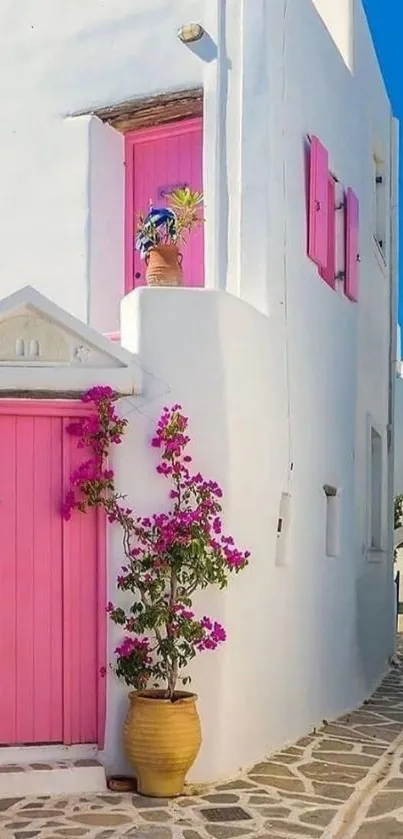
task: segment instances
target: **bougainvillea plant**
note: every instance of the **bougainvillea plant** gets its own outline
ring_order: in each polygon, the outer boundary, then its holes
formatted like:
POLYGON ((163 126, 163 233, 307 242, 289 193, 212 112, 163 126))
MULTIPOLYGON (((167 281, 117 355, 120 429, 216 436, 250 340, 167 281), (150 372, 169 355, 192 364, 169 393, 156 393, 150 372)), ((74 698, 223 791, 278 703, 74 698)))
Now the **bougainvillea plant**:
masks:
POLYGON ((96 506, 104 510, 110 523, 121 527, 124 563, 117 579, 117 589, 131 595, 128 609, 109 603, 107 607, 111 620, 122 628, 125 637, 116 649, 116 673, 131 687, 141 690, 149 685, 158 686, 165 683, 167 699, 175 700, 178 678, 184 685, 191 680, 182 672, 198 652, 215 649, 226 637, 223 627, 210 617, 196 618, 192 606, 192 598, 195 592, 212 584, 224 589, 231 571, 237 573, 247 565, 249 553, 238 549, 233 539, 222 532, 221 509, 222 492, 217 483, 191 471, 192 458, 186 451, 190 439, 187 433, 188 423, 180 405, 164 408, 150 444, 160 456, 156 470, 169 484, 170 510, 147 517, 137 516, 115 486, 115 476, 109 462, 111 446, 121 443, 128 421, 118 416, 115 408, 116 394, 109 387, 96 387, 85 393, 82 400, 94 404, 94 413, 69 423, 68 432, 78 438, 78 446, 91 450, 91 457, 80 465, 71 477, 71 486, 62 511, 67 520, 75 509, 83 513, 96 506))
MULTIPOLYGON (((403 521, 403 494, 398 494, 394 500, 394 529, 396 529, 402 525, 403 521)), ((396 562, 397 556, 397 550, 394 550, 394 559, 396 562)))

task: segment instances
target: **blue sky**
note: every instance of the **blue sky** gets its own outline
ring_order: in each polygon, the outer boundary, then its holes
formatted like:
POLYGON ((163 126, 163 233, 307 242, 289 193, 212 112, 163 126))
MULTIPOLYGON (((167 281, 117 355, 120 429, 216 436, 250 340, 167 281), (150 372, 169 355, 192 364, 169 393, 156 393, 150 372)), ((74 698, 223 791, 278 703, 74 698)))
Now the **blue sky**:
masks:
MULTIPOLYGON (((381 67, 395 116, 401 119, 403 125, 403 0, 363 0, 363 4, 367 14, 381 67)), ((400 149, 401 153, 400 168, 400 194, 402 198, 401 206, 403 209, 403 132, 401 131, 400 149)), ((403 275, 400 269, 399 320, 403 324, 403 275)), ((400 216, 400 247, 403 254, 403 212, 400 216)))

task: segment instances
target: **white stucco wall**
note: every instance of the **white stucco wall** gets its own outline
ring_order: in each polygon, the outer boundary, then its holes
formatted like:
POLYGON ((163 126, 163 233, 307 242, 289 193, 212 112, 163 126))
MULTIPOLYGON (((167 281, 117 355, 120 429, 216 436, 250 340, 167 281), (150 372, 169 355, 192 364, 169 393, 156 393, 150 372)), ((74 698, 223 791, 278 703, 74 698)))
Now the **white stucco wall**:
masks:
MULTIPOLYGON (((319 478, 342 488, 343 502, 350 480, 354 485, 353 501, 346 501, 350 546, 335 573, 342 574, 343 560, 352 575, 349 585, 333 580, 333 593, 324 606, 323 620, 333 619, 334 642, 343 657, 348 644, 355 647, 355 674, 369 685, 384 666, 392 645, 391 600, 390 489, 388 485, 387 448, 389 347, 389 296, 396 280, 391 274, 391 249, 387 243, 388 265, 383 264, 373 239, 372 158, 375 146, 381 146, 390 171, 391 113, 361 4, 355 3, 354 69, 351 73, 329 36, 312 4, 301 0, 288 6, 285 24, 280 3, 271 5, 270 31, 278 33, 268 53, 273 96, 269 90, 271 152, 268 165, 270 217, 267 269, 267 286, 273 320, 280 322, 279 310, 287 293, 288 348, 289 354, 292 452, 296 465, 306 458, 305 497, 311 510, 319 478), (353 305, 336 295, 319 280, 315 267, 304 257, 306 227, 302 139, 308 132, 318 135, 329 151, 330 167, 343 185, 351 185, 360 197, 360 288, 358 305, 353 305), (381 431, 383 440, 383 514, 382 553, 372 554, 368 549, 368 415, 381 431), (336 626, 342 617, 332 614, 333 603, 338 603, 347 616, 351 607, 355 612, 355 625, 350 624, 351 635, 342 642, 336 626), (284 86, 273 82, 281 76, 285 56, 284 86), (349 401, 356 420, 346 411, 345 400, 349 401), (283 42, 278 32, 285 31, 283 42)), ((303 522, 309 520, 313 542, 316 528, 302 501, 294 500, 303 522)), ((333 671, 333 657, 325 643, 324 647, 330 678, 333 671)), ((243 272, 244 297, 248 297, 248 274, 243 272)), ((335 572, 331 562, 325 561, 330 574, 335 572)))
POLYGON ((312 0, 329 33, 349 69, 353 69, 354 53, 354 14, 355 0, 338 0, 337 4, 330 0, 312 0))
MULTIPOLYGON (((122 338, 126 347, 138 352, 146 370, 143 397, 121 402, 121 410, 130 420, 130 438, 114 454, 118 482, 138 509, 146 513, 167 506, 167 483, 155 474, 156 457, 148 442, 162 407, 180 400, 191 421, 192 450, 196 468, 220 482, 225 495, 225 523, 228 531, 255 555, 251 567, 231 583, 227 594, 210 591, 203 596, 200 611, 221 618, 229 633, 230 643, 217 653, 200 656, 194 668, 194 688, 199 693, 204 742, 194 777, 205 780, 234 773, 240 761, 250 762, 260 749, 273 738, 272 721, 281 710, 276 683, 267 678, 268 667, 255 668, 264 638, 268 644, 266 655, 271 659, 270 640, 274 630, 290 639, 288 615, 283 605, 290 579, 285 570, 280 580, 274 562, 278 508, 287 468, 286 405, 282 372, 278 365, 274 336, 270 335, 267 317, 233 297, 215 291, 143 289, 126 297, 123 310, 122 338), (246 702, 250 713, 249 735, 238 730, 246 702), (238 746, 232 754, 228 738, 233 739, 236 720, 238 746), (184 332, 188 338, 186 354, 183 350, 184 332), (275 413, 269 409, 273 399, 278 407, 275 413), (234 689, 243 670, 241 685, 234 689), (265 708, 272 707, 273 713, 267 716, 265 708), (251 645, 255 648, 256 656, 250 654, 251 645), (248 749, 241 739, 248 737, 248 749)), ((126 709, 125 689, 112 677, 109 684, 106 765, 121 767, 121 747, 116 735, 126 709)), ((118 533, 111 531, 110 594, 114 597, 115 576, 121 562, 118 533)), ((111 657, 119 633, 110 632, 111 657)))
MULTIPOLYGON (((224 491, 226 528, 253 553, 250 565, 223 594, 210 591, 203 596, 200 608, 222 619, 229 637, 220 652, 200 657, 192 669, 203 726, 203 746, 191 777, 199 782, 232 775, 284 743, 291 742, 317 724, 355 706, 378 682, 393 646, 390 628, 391 593, 379 591, 383 580, 390 582, 390 564, 383 556, 373 563, 355 549, 360 533, 355 524, 355 366, 347 373, 345 360, 356 352, 354 332, 344 323, 345 352, 334 355, 330 381, 325 358, 318 356, 314 338, 310 357, 314 367, 308 387, 298 389, 299 371, 294 362, 291 372, 292 391, 291 416, 301 431, 293 434, 293 470, 289 472, 288 402, 283 369, 279 363, 278 338, 270 318, 244 302, 221 291, 142 289, 129 294, 122 303, 122 344, 137 354, 145 370, 142 397, 122 401, 120 411, 130 419, 129 439, 116 451, 114 461, 118 483, 136 509, 143 513, 166 507, 167 484, 154 474, 156 456, 148 443, 162 406, 180 400, 190 418, 194 466, 220 482, 224 491), (326 503, 322 485, 326 483, 340 487, 340 524, 338 557, 326 557, 326 503), (276 566, 277 524, 282 492, 291 492, 289 534, 284 567, 276 566), (361 598, 363 579, 374 600, 370 605, 361 598), (374 620, 381 636, 376 643, 367 637, 374 620)), ((126 709, 126 689, 111 676, 108 685, 107 737, 104 758, 107 767, 122 771, 125 766, 116 731, 120 730, 126 709)), ((109 575, 111 600, 115 598, 115 579, 121 563, 119 534, 111 530, 109 575)), ((109 644, 111 658, 119 633, 111 628, 109 644)), ((323 324, 324 336, 332 330, 331 316, 323 324)))
MULTIPOLYGON (((105 292, 105 269, 90 250, 90 220, 96 211, 98 197, 90 189, 89 164, 91 153, 96 163, 101 153, 107 167, 111 159, 106 140, 101 152, 98 137, 89 127, 89 118, 68 118, 72 114, 158 91, 202 84, 204 63, 176 38, 176 28, 190 20, 205 19, 205 0, 152 0, 134 5, 130 0, 101 3, 96 0, 71 0, 67 6, 60 1, 32 0, 21 5, 5 0, 0 7, 0 47, 3 65, 7 70, 0 82, 0 91, 6 116, 0 128, 0 178, 2 185, 0 200, 1 233, 0 242, 0 267, 3 296, 13 291, 16 287, 30 284, 75 315, 99 327, 107 331, 97 302, 90 308, 90 279, 105 292)), ((114 270, 110 266, 110 281, 120 296, 123 292, 122 251, 119 259, 117 246, 114 270)), ((116 327, 116 301, 110 312, 111 331, 116 327)))
POLYGON ((403 494, 403 379, 400 374, 396 380, 395 424, 396 429, 395 442, 395 449, 394 490, 395 496, 399 494, 403 494))
MULTIPOLYGON (((28 282, 74 314, 103 331, 115 330, 123 281, 123 161, 121 136, 96 118, 72 113, 167 89, 203 83, 205 94, 204 139, 207 291, 145 289, 131 294, 123 305, 122 342, 137 353, 144 370, 144 392, 121 407, 130 414, 130 437, 115 461, 121 485, 139 509, 148 512, 163 501, 145 442, 163 403, 180 401, 191 417, 196 459, 202 468, 224 484, 228 528, 253 551, 252 564, 222 598, 208 593, 208 609, 224 619, 230 637, 222 652, 202 658, 195 671, 205 740, 193 777, 204 780, 231 774, 323 720, 352 707, 371 691, 386 669, 393 646, 394 594, 392 584, 390 459, 387 452, 390 298, 395 282, 390 257, 396 250, 387 241, 385 265, 373 240, 372 155, 381 147, 389 172, 392 142, 391 113, 361 5, 355 1, 353 16, 346 0, 337 21, 326 0, 253 0, 181 0, 172 4, 154 0, 135 10, 128 0, 103 4, 74 0, 66 7, 37 0, 20 7, 8 0, 0 8, 0 46, 9 71, 1 83, 6 121, 0 127, 1 218, 0 270, 4 295, 28 282), (315 133, 329 150, 331 168, 344 186, 352 186, 360 198, 360 292, 357 306, 327 286, 306 256, 305 140, 315 133), (381 551, 368 550, 368 428, 369 416, 383 439, 383 515, 381 551), (325 556, 326 505, 323 484, 337 487, 340 499, 339 551, 336 557, 325 556), (200 19, 219 51, 185 48, 175 37, 176 26, 191 19, 200 19), (276 529, 282 492, 290 494, 290 521, 284 568, 276 565, 276 529)), ((105 762, 116 771, 122 765, 119 732, 126 692, 110 678, 105 762)), ((112 536, 109 573, 112 599, 119 553, 116 536, 112 536)))

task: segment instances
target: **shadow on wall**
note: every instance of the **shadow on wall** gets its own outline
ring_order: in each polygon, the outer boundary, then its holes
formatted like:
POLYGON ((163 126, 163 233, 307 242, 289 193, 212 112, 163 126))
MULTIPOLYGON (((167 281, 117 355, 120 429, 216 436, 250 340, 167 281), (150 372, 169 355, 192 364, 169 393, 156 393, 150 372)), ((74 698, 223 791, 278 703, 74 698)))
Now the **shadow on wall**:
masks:
POLYGON ((218 55, 218 47, 208 32, 204 31, 202 38, 199 41, 187 43, 186 46, 189 50, 191 52, 203 61, 207 63, 210 63, 217 59, 218 55))
MULTIPOLYGON (((379 682, 381 674, 386 672, 388 668, 388 659, 384 651, 389 649, 389 654, 393 655, 394 649, 393 638, 391 634, 391 622, 389 610, 385 610, 385 604, 388 600, 388 592, 391 587, 389 564, 388 559, 384 557, 380 562, 369 562, 366 558, 364 569, 356 582, 356 634, 358 646, 358 653, 357 660, 361 667, 361 673, 362 689, 369 694, 379 682)), ((393 596, 390 592, 390 599, 391 605, 393 596)))

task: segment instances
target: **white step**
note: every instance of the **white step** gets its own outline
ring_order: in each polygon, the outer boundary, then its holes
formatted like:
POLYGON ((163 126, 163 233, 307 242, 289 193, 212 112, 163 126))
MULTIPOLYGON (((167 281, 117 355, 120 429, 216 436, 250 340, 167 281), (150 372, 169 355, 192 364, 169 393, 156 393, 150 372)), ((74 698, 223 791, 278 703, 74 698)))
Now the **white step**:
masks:
POLYGON ((76 761, 80 759, 97 759, 98 751, 97 745, 93 744, 78 744, 74 745, 52 744, 39 744, 41 745, 9 746, 0 746, 0 766, 5 764, 46 763, 52 763, 64 761, 76 761))
POLYGON ((99 793, 107 790, 105 771, 104 766, 94 758, 80 758, 76 760, 68 760, 49 762, 13 763, 0 765, 0 797, 22 797, 42 795, 53 795, 99 793))

